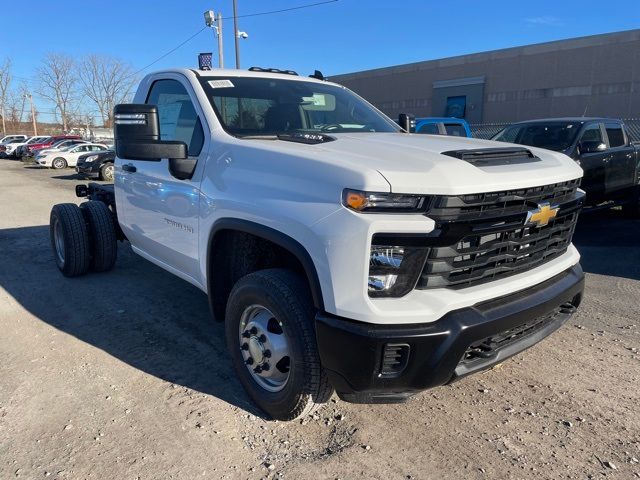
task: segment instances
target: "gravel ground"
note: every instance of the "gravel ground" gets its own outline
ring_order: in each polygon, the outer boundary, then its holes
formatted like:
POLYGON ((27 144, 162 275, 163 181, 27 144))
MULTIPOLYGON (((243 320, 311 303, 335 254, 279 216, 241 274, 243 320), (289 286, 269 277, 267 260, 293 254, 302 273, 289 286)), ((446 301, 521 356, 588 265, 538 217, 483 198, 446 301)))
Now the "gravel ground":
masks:
POLYGON ((576 239, 587 275, 586 297, 577 315, 562 329, 538 345, 495 368, 452 385, 425 392, 400 405, 354 406, 334 399, 314 417, 293 423, 265 421, 252 405, 235 378, 224 346, 223 326, 210 320, 205 296, 194 287, 134 255, 126 245, 121 245, 115 271, 66 280, 55 269, 48 237, 49 210, 54 203, 76 201, 72 188, 80 182, 70 170, 61 173, 24 166, 19 162, 0 159, 0 478, 105 479, 286 478, 360 479, 640 478, 640 303, 640 221, 629 221, 613 211, 582 216, 576 239))

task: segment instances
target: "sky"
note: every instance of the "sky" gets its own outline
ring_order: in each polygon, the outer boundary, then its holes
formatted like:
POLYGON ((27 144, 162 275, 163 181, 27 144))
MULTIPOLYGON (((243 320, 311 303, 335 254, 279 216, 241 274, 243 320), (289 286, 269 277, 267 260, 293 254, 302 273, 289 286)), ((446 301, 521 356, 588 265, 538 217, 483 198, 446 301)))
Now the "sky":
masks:
MULTIPOLYGON (((616 2, 540 0, 533 2, 494 0, 482 2, 475 0, 440 1, 426 0, 339 0, 321 5, 287 12, 239 18, 239 30, 247 32, 250 37, 240 41, 241 67, 260 66, 292 69, 302 74, 310 74, 317 68, 327 76, 387 66, 588 35, 640 28, 640 0, 620 0, 616 2)), ((137 71, 166 54, 204 27, 203 11, 211 9, 221 11, 224 17, 232 17, 232 0, 110 0, 94 1, 66 0, 62 2, 23 0, 5 0, 1 9, 0 60, 9 56, 13 63, 14 87, 21 81, 35 88, 35 71, 47 52, 64 53, 77 58, 90 53, 106 54, 127 61, 137 71)), ((217 42, 211 29, 205 29, 188 42, 141 73, 174 66, 197 67, 197 53, 214 52, 217 66, 217 42)), ((238 16, 290 8, 318 2, 323 0, 238 0, 238 16)), ((227 18, 223 22, 225 67, 234 67, 233 21, 227 18)), ((44 100, 34 96, 38 109, 51 109, 44 100)))

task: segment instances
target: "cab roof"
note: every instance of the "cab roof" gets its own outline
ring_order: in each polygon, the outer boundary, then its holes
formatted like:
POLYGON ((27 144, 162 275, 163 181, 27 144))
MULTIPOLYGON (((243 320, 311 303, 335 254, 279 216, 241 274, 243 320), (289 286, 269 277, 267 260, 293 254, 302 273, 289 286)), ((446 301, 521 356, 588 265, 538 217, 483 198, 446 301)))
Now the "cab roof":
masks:
POLYGON ((296 75, 284 73, 278 73, 263 71, 253 71, 242 69, 224 69, 214 68, 210 70, 205 70, 181 68, 172 68, 154 72, 153 74, 166 72, 179 73, 188 77, 194 74, 198 77, 202 78, 231 77, 259 78, 283 79, 287 80, 308 82, 324 84, 339 85, 328 81, 302 75, 296 75))

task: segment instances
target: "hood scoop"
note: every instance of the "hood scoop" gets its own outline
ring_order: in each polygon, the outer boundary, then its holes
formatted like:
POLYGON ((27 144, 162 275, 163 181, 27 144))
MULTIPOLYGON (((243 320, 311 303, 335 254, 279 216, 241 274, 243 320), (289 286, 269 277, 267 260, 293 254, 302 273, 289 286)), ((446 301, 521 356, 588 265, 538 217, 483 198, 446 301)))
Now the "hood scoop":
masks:
POLYGON ((442 154, 465 161, 476 166, 481 167, 499 166, 538 162, 542 160, 531 152, 531 151, 525 148, 483 148, 479 149, 458 150, 442 152, 442 154))

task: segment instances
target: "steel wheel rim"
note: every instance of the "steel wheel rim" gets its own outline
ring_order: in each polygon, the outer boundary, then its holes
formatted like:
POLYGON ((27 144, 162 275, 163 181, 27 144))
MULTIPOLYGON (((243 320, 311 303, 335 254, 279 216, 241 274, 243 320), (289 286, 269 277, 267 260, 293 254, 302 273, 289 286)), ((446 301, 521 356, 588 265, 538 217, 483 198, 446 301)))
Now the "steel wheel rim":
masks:
POLYGON ((281 323, 267 308, 260 305, 253 305, 246 308, 241 317, 239 327, 239 346, 243 361, 253 380, 260 386, 270 392, 280 392, 286 385, 290 375, 290 368, 292 361, 289 342, 281 323))
POLYGON ((54 241, 56 253, 59 262, 62 266, 65 260, 64 247, 64 239, 61 222, 57 217, 54 222, 54 241))

